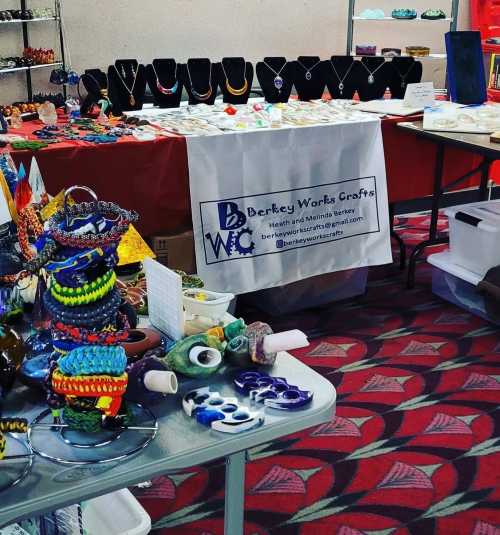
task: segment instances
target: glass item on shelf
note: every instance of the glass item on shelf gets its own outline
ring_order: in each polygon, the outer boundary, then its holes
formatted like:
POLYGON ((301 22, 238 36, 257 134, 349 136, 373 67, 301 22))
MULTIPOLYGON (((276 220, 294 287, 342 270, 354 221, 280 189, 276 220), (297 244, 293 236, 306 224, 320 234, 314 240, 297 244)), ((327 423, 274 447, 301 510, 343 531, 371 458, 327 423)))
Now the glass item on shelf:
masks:
POLYGON ((164 359, 169 369, 187 376, 195 378, 204 378, 216 373, 222 363, 223 345, 217 337, 204 334, 189 336, 177 342, 164 359))
POLYGON ((377 49, 376 45, 356 45, 356 49, 355 51, 357 56, 375 56, 376 54, 377 49))
POLYGON ((70 85, 76 86, 78 83, 80 79, 80 77, 77 72, 73 70, 69 70, 67 73, 67 83, 70 85))
POLYGON ((240 374, 234 381, 235 387, 239 393, 249 396, 251 401, 255 403, 263 403, 267 407, 280 410, 291 410, 302 407, 310 403, 313 397, 313 392, 301 389, 297 386, 288 384, 285 378, 268 376, 268 374, 255 371, 251 371, 240 374))
POLYGON ((397 48, 384 48, 381 50, 381 54, 385 57, 396 57, 401 56, 401 49, 397 48))
POLYGON ((421 14, 421 19, 433 20, 446 19, 446 14, 443 10, 439 9, 428 9, 421 14))
POLYGON ((405 20, 409 20, 416 19, 417 17, 417 12, 413 9, 406 9, 402 8, 404 9, 394 9, 391 14, 392 18, 397 19, 405 20))
POLYGON ((18 375, 21 382, 27 386, 40 389, 45 391, 46 385, 46 379, 50 371, 50 367, 52 359, 52 351, 48 351, 37 355, 31 358, 26 358, 21 365, 18 375))
POLYGON ((366 9, 359 14, 360 18, 367 19, 371 19, 375 20, 379 19, 383 19, 385 18, 385 14, 383 10, 381 9, 366 9))
POLYGON ((245 406, 241 405, 235 397, 223 397, 217 392, 213 392, 207 387, 188 392, 183 399, 183 409, 188 416, 195 417, 198 423, 208 426, 215 430, 222 432, 235 434, 259 427, 264 423, 264 416, 261 412, 251 411, 245 406))
POLYGON ((426 57, 430 55, 430 49, 429 47, 421 46, 408 46, 407 45, 406 50, 407 55, 414 57, 426 57))

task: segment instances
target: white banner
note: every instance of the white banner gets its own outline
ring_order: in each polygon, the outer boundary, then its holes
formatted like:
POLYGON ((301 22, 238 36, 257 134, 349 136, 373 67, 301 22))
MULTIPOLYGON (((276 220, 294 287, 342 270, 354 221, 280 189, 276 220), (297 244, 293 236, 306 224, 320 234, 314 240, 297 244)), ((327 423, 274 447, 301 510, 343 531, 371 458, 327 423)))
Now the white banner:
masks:
POLYGON ((198 273, 210 290, 231 292, 238 294, 289 283, 319 274, 359 267, 384 264, 392 262, 385 167, 380 121, 368 116, 365 121, 301 128, 284 129, 187 138, 191 201, 198 273))

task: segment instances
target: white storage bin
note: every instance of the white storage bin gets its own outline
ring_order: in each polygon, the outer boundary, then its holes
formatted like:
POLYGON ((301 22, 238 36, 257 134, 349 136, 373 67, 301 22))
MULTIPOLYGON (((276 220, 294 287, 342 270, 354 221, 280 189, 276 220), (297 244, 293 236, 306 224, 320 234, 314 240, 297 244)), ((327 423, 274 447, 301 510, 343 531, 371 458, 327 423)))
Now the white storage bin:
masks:
POLYGON ((433 266, 432 279, 432 289, 434 293, 443 299, 452 303, 466 310, 471 313, 496 324, 500 324, 500 304, 478 292, 477 286, 482 279, 482 277, 455 264, 452 260, 452 256, 449 251, 432 255, 428 257, 428 262, 433 266))
POLYGON ((482 278, 489 269, 500 264, 500 201, 488 201, 484 202, 446 208, 445 213, 449 217, 450 249, 452 262, 477 274, 482 278))

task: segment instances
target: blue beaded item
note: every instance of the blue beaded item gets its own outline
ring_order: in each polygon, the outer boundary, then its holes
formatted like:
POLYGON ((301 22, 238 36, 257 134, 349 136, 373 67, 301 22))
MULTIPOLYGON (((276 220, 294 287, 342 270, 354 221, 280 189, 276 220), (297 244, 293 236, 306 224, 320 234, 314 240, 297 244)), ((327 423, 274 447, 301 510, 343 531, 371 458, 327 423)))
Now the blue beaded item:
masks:
POLYGON ((253 402, 258 403, 263 402, 266 407, 281 410, 291 410, 302 407, 310 403, 313 397, 313 392, 304 390, 294 385, 289 385, 285 378, 268 376, 270 375, 256 371, 242 372, 234 381, 237 391, 245 395, 248 395, 253 402))
POLYGON ((83 346, 72 350, 65 356, 58 360, 58 365, 62 373, 69 376, 88 375, 105 375, 118 376, 122 375, 125 370, 127 363, 127 358, 124 349, 120 346, 83 346))

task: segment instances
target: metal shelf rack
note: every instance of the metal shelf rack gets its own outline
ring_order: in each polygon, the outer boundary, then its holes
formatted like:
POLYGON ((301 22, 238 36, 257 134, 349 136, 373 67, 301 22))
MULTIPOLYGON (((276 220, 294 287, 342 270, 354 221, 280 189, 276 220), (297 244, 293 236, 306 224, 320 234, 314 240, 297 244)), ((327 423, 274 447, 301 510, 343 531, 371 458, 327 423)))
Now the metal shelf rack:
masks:
MULTIPOLYGON (((22 20, 0 21, 0 27, 3 25, 15 25, 20 24, 23 38, 23 46, 26 48, 30 46, 29 33, 29 25, 35 23, 52 22, 56 24, 56 30, 59 41, 60 60, 50 64, 46 64, 34 65, 30 67, 21 67, 0 69, 0 75, 4 75, 12 73, 26 72, 26 89, 28 101, 32 101, 33 95, 32 71, 49 67, 56 68, 60 67, 65 69, 65 59, 64 34, 62 24, 62 9, 61 4, 62 0, 54 0, 54 17, 27 19, 29 20, 22 20)), ((20 0, 20 9, 24 10, 28 9, 27 4, 27 0, 20 0)))
MULTIPOLYGON (((458 18, 459 0, 451 0, 451 16, 444 19, 432 20, 418 18, 406 20, 395 19, 391 17, 387 17, 376 19, 355 16, 355 6, 356 0, 349 0, 347 39, 346 54, 356 56, 353 50, 354 28, 355 22, 360 21, 369 22, 375 22, 380 24, 392 22, 411 27, 414 24, 419 23, 431 25, 433 24, 442 29, 442 23, 448 23, 450 31, 456 31, 458 18)), ((433 59, 440 58, 438 59, 446 58, 446 54, 432 54, 428 57, 433 59)), ((426 59, 420 57, 417 59, 426 59)))

